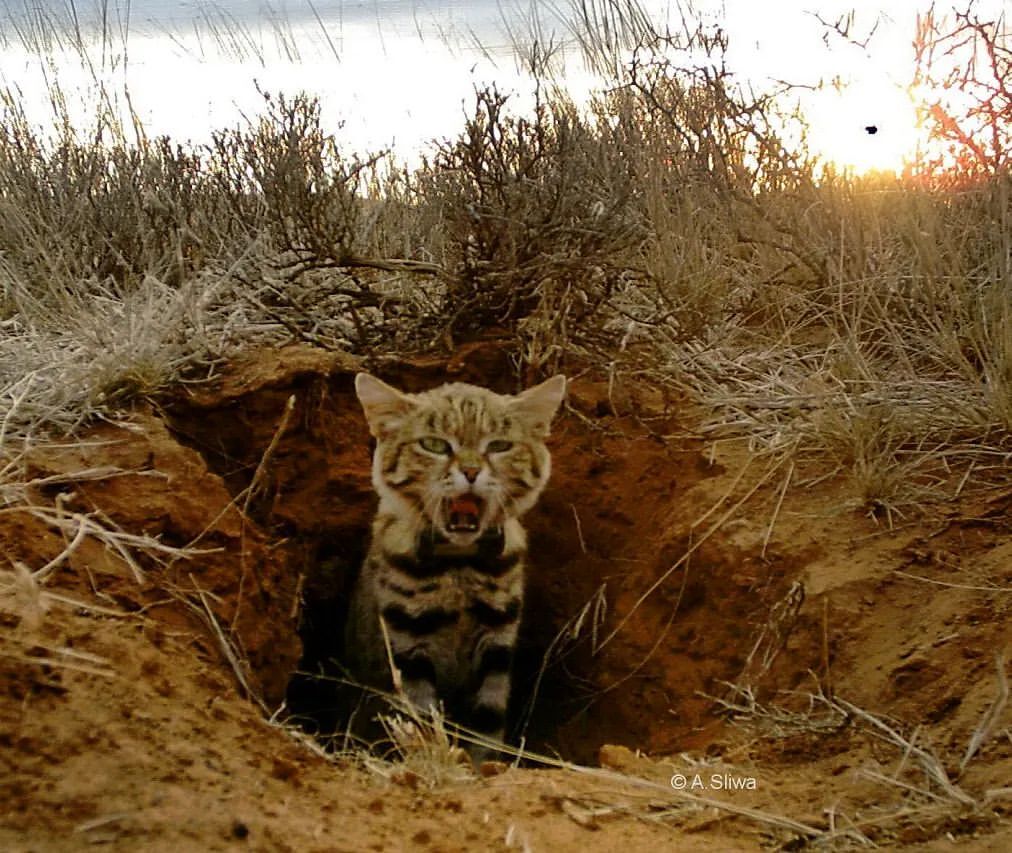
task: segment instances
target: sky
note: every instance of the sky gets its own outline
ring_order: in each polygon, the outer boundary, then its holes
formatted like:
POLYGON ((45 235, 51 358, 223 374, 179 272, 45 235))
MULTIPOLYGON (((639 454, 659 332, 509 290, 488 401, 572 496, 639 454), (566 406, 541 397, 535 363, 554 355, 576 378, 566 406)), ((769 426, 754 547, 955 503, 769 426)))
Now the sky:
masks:
MULTIPOLYGON (((204 142, 213 129, 236 124, 259 109, 258 85, 269 91, 307 91, 320 96, 325 116, 348 147, 372 150, 388 147, 410 160, 428 139, 454 134, 477 85, 493 80, 522 101, 532 86, 517 69, 513 38, 529 31, 532 19, 564 44, 572 38, 563 20, 572 1, 500 0, 272 0, 190 0, 0 0, 0 86, 13 87, 32 116, 43 122, 50 113, 46 91, 55 77, 84 121, 89 114, 98 76, 112 93, 126 89, 149 134, 204 142), (69 30, 79 26, 92 66, 85 70, 69 36, 42 51, 31 35, 41 17, 69 30), (103 19, 109 37, 100 39, 103 19)), ((727 66, 760 89, 790 81, 812 124, 811 144, 829 159, 857 169, 896 168, 917 143, 914 110, 905 88, 912 76, 914 23, 928 3, 899 0, 890 3, 729 0, 640 0, 658 27, 678 26, 684 11, 728 33, 727 66)), ((596 82, 575 49, 565 54, 565 80, 579 97, 596 82)), ((978 0, 980 12, 1001 12, 1002 0, 978 0)))

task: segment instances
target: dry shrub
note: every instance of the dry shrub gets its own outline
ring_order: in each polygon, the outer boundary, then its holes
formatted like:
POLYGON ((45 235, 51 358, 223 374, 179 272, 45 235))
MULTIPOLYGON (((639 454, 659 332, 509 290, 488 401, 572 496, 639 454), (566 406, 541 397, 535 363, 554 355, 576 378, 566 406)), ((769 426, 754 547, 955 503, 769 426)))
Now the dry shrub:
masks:
POLYGON ((763 299, 769 282, 799 273, 816 279, 822 272, 804 242, 794 232, 795 200, 813 185, 812 165, 803 147, 803 124, 778 109, 774 93, 756 93, 737 82, 721 60, 726 41, 722 33, 698 30, 681 39, 659 38, 635 52, 627 73, 627 82, 598 104, 598 110, 617 121, 626 158, 633 164, 649 229, 642 260, 672 333, 679 339, 705 337, 737 312, 758 310, 753 302, 763 299), (669 57, 691 49, 713 58, 688 66, 669 57), (784 136, 795 131, 802 139, 790 147, 784 136))
POLYGON ((560 92, 547 99, 539 96, 530 117, 512 115, 507 109, 507 98, 491 88, 477 92, 474 111, 459 138, 440 143, 415 178, 415 187, 421 206, 434 208, 446 231, 443 248, 451 331, 467 334, 488 326, 514 327, 546 305, 551 305, 553 332, 560 334, 568 323, 589 319, 613 293, 632 252, 644 237, 643 225, 633 211, 635 187, 623 147, 616 145, 608 126, 582 115, 560 92))
MULTIPOLYGON (((251 344, 305 340, 320 346, 367 352, 404 351, 498 330, 513 336, 517 365, 534 374, 575 350, 691 390, 713 415, 705 430, 839 467, 866 506, 889 508, 1004 482, 1012 439, 1012 274, 1007 227, 1012 218, 1012 181, 1003 162, 959 173, 959 183, 929 180, 931 163, 904 176, 840 174, 806 149, 803 119, 783 111, 779 92, 757 92, 738 83, 724 63, 725 35, 689 25, 678 38, 647 33, 635 7, 585 7, 616 30, 608 44, 578 38, 616 71, 612 86, 583 109, 542 78, 531 110, 521 111, 494 89, 479 90, 461 134, 434 144, 418 169, 408 169, 383 156, 349 154, 326 128, 312 96, 264 95, 265 110, 246 125, 217 133, 209 146, 182 146, 117 124, 108 97, 88 134, 72 129, 58 89, 51 94, 59 120, 48 138, 31 126, 8 91, 0 137, 0 303, 8 335, 0 346, 0 387, 22 414, 65 426, 135 395, 148 395, 251 344), (631 38, 640 44, 623 67, 614 59, 631 38)), ((976 112, 947 116, 967 135, 990 115, 1000 135, 1008 87, 1007 45, 997 28, 962 14, 949 31, 922 27, 922 39, 964 73, 950 80, 978 99, 976 112), (995 59, 988 68, 968 61, 965 52, 995 59)), ((529 50, 534 71, 545 72, 550 46, 529 50)))
POLYGON ((234 217, 251 233, 261 228, 269 229, 273 248, 300 271, 325 266, 340 266, 363 248, 362 219, 364 177, 382 155, 362 159, 343 155, 334 136, 322 128, 320 102, 302 93, 290 98, 263 92, 265 111, 246 126, 214 133, 210 147, 210 168, 216 189, 234 217))
MULTIPOLYGON (((624 123, 649 226, 642 261, 650 286, 625 290, 620 303, 631 334, 648 343, 664 367, 653 375, 691 389, 713 414, 708 433, 737 436, 824 467, 827 461, 849 477, 858 502, 871 510, 896 508, 1008 482, 1002 463, 1011 450, 1009 341, 1012 297, 1006 224, 1012 219, 1012 180, 1005 169, 994 169, 957 184, 923 180, 923 173, 856 175, 838 172, 805 149, 803 126, 779 112, 777 98, 738 86, 723 64, 723 38, 698 31, 632 62, 627 85, 615 91, 605 106, 624 123), (667 57, 673 47, 710 57, 699 65, 681 66, 667 57)), ((979 40, 994 32, 978 27, 973 30, 979 40)), ((992 104, 1004 89, 991 87, 992 104)))
POLYGON ((995 175, 1008 170, 1012 145, 1012 58, 1005 22, 1000 18, 987 20, 978 14, 976 3, 972 0, 961 10, 952 9, 953 19, 948 21, 936 14, 933 6, 919 18, 915 40, 916 68, 913 82, 915 89, 926 93, 926 101, 920 106, 921 119, 929 128, 934 139, 948 144, 948 159, 935 154, 919 164, 918 173, 934 182, 955 187, 982 175, 995 175))
POLYGON ((115 127, 99 122, 90 137, 84 139, 65 118, 54 139, 44 140, 8 93, 0 105, 0 240, 7 261, 29 280, 36 292, 58 290, 84 282, 111 280, 128 288, 150 273, 176 285, 188 279, 209 255, 221 251, 213 238, 219 229, 214 207, 201 209, 201 172, 196 155, 164 138, 127 147, 115 127))

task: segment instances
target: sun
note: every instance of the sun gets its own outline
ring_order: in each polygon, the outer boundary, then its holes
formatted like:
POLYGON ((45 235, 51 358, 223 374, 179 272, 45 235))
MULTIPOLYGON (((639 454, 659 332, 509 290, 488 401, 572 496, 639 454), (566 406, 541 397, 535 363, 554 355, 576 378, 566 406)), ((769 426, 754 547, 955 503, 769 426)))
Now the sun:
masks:
POLYGON ((926 140, 920 127, 914 102, 905 88, 883 79, 869 79, 817 92, 807 113, 810 126, 810 145, 814 153, 839 169, 857 174, 866 174, 875 171, 901 173, 905 165, 913 161, 926 140))

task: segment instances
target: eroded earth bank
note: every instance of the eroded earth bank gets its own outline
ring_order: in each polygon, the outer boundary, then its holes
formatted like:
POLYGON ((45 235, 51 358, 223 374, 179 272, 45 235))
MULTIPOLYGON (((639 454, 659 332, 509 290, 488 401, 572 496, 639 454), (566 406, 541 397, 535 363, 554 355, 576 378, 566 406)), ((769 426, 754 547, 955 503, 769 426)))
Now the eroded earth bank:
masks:
POLYGON ((77 850, 99 845, 118 850, 474 850, 757 849, 880 845, 913 849, 1008 849, 1012 746, 1004 651, 1012 595, 1012 495, 999 491, 915 518, 887 520, 848 504, 836 479, 815 477, 799 487, 785 462, 750 455, 742 442, 706 443, 693 430, 699 415, 683 400, 643 383, 572 366, 569 402, 552 431, 553 480, 528 521, 532 557, 512 715, 514 743, 570 766, 553 770, 532 759, 485 779, 411 760, 336 749, 339 699, 334 683, 344 603, 362 553, 375 501, 369 481, 369 438, 351 383, 362 367, 410 391, 457 379, 513 393, 522 383, 505 350, 490 342, 461 348, 452 356, 369 362, 301 346, 261 353, 206 381, 12 461, 0 516, 2 655, 0 849, 77 850))

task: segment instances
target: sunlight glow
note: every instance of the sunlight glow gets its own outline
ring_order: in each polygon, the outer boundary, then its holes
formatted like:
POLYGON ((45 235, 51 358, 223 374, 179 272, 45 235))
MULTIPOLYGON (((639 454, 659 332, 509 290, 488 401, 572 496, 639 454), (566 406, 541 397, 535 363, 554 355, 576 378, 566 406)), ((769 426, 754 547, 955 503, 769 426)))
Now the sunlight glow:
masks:
POLYGON ((861 81, 844 87, 837 91, 830 90, 813 99, 807 111, 811 127, 810 144, 814 153, 840 169, 860 174, 875 171, 902 173, 905 164, 913 160, 919 148, 927 143, 919 127, 915 105, 911 97, 901 87, 882 79, 861 81))
MULTIPOLYGON (((411 0, 390 4, 381 15, 363 4, 340 6, 341 14, 320 20, 303 1, 286 7, 295 17, 279 25, 256 15, 231 17, 200 0, 178 18, 165 12, 180 8, 163 0, 146 0, 136 5, 115 5, 130 23, 112 30, 108 45, 97 38, 86 46, 90 68, 85 68, 70 41, 44 56, 19 46, 16 30, 0 28, 0 89, 10 86, 31 121, 51 121, 54 81, 63 92, 71 119, 88 128, 101 87, 127 118, 127 98, 149 136, 167 134, 178 140, 208 141, 212 130, 236 125, 262 108, 256 84, 268 91, 307 91, 320 97, 325 123, 347 147, 362 150, 392 149, 400 158, 414 159, 428 140, 456 134, 478 87, 494 79, 501 90, 514 94, 513 107, 524 108, 534 84, 520 72, 500 18, 527 6, 518 0, 480 3, 440 0, 422 10, 411 0)), ((915 104, 907 90, 914 72, 913 31, 917 0, 896 0, 886 12, 868 4, 854 20, 852 30, 842 34, 826 27, 852 5, 842 0, 822 4, 817 17, 802 0, 784 0, 782 18, 750 0, 698 0, 709 24, 729 33, 728 64, 744 82, 763 90, 789 89, 784 101, 797 99, 810 127, 809 151, 836 168, 859 174, 875 171, 898 172, 930 147, 918 124, 915 104)), ((575 101, 583 103, 595 80, 577 61, 566 63, 564 81, 575 101)), ((659 0, 642 0, 662 21, 679 10, 659 0)), ((40 0, 43 8, 58 7, 54 0, 40 0)), ((988 9, 993 0, 979 0, 988 9)))

